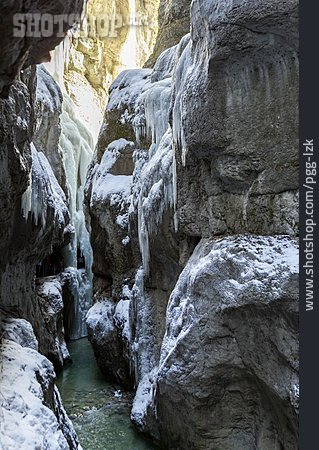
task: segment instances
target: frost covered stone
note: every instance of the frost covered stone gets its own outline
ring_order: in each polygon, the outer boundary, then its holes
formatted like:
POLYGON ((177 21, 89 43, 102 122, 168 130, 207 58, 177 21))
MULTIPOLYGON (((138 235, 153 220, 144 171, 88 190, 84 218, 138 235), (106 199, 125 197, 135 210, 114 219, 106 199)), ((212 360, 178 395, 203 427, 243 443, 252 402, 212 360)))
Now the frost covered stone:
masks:
POLYGON ((94 304, 87 314, 87 324, 90 342, 91 342, 97 362, 101 370, 107 377, 116 381, 128 387, 131 387, 131 381, 129 378, 129 370, 127 364, 127 359, 123 358, 126 348, 123 342, 117 338, 120 330, 129 340, 128 311, 126 302, 118 304, 117 310, 116 305, 111 299, 106 298, 94 304))
MULTIPOLYGON (((278 439, 286 443, 287 448, 294 448, 294 431, 297 422, 296 407, 298 400, 298 284, 298 246, 296 240, 283 236, 260 237, 254 236, 239 236, 218 239, 202 240, 180 276, 168 303, 166 331, 161 350, 159 367, 154 386, 146 388, 144 380, 138 390, 133 410, 133 418, 142 429, 151 429, 154 436, 154 413, 163 430, 170 430, 169 443, 177 439, 189 448, 210 448, 212 442, 219 448, 254 448, 255 437, 249 433, 238 433, 238 429, 255 429, 260 448, 268 448, 269 443, 275 444, 278 439), (205 434, 193 433, 198 426, 205 427, 205 434), (277 409, 285 420, 277 422, 277 409), (210 427, 206 426, 206 417, 210 417, 210 427), (264 428, 268 423, 266 435, 264 428)), ((167 438, 163 432, 160 438, 165 442, 167 438)))
POLYGON ((54 386, 55 374, 51 363, 34 349, 26 346, 29 342, 33 346, 36 341, 32 331, 32 327, 25 321, 13 319, 9 319, 5 325, 4 336, 1 349, 0 388, 1 397, 0 404, 0 444, 1 448, 22 450, 29 449, 67 450, 71 449, 80 449, 74 429, 63 408, 58 390, 54 386))

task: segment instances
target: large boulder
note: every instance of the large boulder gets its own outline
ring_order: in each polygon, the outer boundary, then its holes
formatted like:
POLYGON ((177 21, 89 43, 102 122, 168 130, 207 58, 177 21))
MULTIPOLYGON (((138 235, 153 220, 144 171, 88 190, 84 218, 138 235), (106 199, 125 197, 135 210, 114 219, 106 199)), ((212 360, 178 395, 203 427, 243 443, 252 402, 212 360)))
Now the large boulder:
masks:
POLYGON ((36 281, 37 301, 39 304, 43 320, 43 331, 39 336, 39 346, 42 354, 49 358, 54 365, 56 371, 62 370, 63 366, 70 361, 70 355, 65 341, 64 322, 64 308, 62 284, 58 276, 39 278, 36 281))
POLYGON ((181 275, 168 303, 166 331, 162 346, 159 368, 145 377, 138 390, 133 409, 132 418, 140 428, 160 438, 167 448, 196 449, 215 448, 219 450, 234 449, 298 449, 298 249, 296 240, 285 237, 266 237, 241 236, 201 241, 181 275))

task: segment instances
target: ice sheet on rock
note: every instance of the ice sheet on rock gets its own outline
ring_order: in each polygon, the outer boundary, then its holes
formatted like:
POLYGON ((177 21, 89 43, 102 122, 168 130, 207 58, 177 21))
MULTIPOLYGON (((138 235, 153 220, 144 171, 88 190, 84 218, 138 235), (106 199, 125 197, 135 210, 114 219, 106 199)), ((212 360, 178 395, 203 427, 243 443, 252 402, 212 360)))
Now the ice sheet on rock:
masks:
POLYGON ((114 322, 116 326, 121 332, 123 338, 130 342, 131 340, 130 317, 131 300, 129 299, 124 299, 126 300, 121 300, 117 303, 114 316, 114 322))
POLYGON ((127 107, 127 105, 134 107, 136 101, 143 91, 144 92, 149 86, 150 80, 149 80, 152 70, 150 69, 136 69, 132 70, 127 70, 122 72, 116 79, 112 84, 110 88, 110 97, 109 102, 107 108, 108 111, 115 109, 122 109, 123 107, 127 107))
POLYGON ((53 79, 48 71, 41 65, 37 65, 37 76, 36 97, 37 101, 44 103, 46 108, 51 112, 54 112, 60 110, 62 99, 62 95, 57 85, 53 79))
POLYGON ((147 295, 144 289, 144 279, 145 275, 143 267, 139 267, 135 276, 135 282, 131 291, 131 308, 132 314, 130 320, 134 320, 134 333, 131 339, 131 350, 132 370, 134 370, 136 383, 139 383, 142 378, 153 369, 153 367, 157 364, 155 355, 154 354, 154 348, 156 345, 156 339, 152 331, 154 325, 152 315, 153 302, 151 297, 147 295))
POLYGON ((168 78, 161 81, 159 81, 151 85, 149 89, 142 95, 140 101, 143 103, 145 111, 146 130, 146 134, 152 143, 150 157, 155 152, 163 136, 167 130, 169 125, 169 114, 171 98, 171 78, 168 78))
POLYGON ((100 200, 109 199, 112 205, 118 203, 120 203, 120 199, 124 200, 129 198, 131 193, 132 176, 120 175, 113 175, 109 173, 104 173, 98 170, 97 174, 96 181, 93 188, 92 195, 93 199, 98 199, 100 200))
POLYGON ((140 247, 145 271, 148 274, 149 266, 149 238, 156 233, 158 228, 161 223, 164 212, 167 208, 174 208, 175 204, 174 167, 174 154, 172 144, 172 136, 171 131, 169 128, 161 140, 159 147, 147 164, 144 165, 140 176, 141 182, 140 188, 138 194, 138 230, 140 247))
POLYGON ((38 342, 34 334, 33 329, 30 323, 23 319, 15 319, 9 318, 2 321, 2 338, 12 341, 18 344, 22 347, 27 347, 38 351, 38 342))
POLYGON ((173 120, 173 135, 174 141, 181 150, 182 162, 185 166, 188 149, 185 140, 183 124, 185 114, 187 114, 187 109, 184 104, 183 99, 183 86, 187 83, 192 83, 192 79, 195 78, 195 73, 202 68, 193 60, 191 52, 191 43, 187 34, 181 42, 178 52, 181 54, 174 72, 174 89, 173 93, 174 101, 173 112, 172 116, 173 120))
POLYGON ((152 83, 163 80, 172 76, 176 62, 177 51, 178 45, 172 47, 165 50, 159 57, 156 62, 152 73, 151 78, 152 83))
POLYGON ((40 224, 45 227, 49 207, 54 211, 54 219, 60 228, 64 228, 69 217, 69 213, 65 195, 57 180, 47 159, 43 153, 37 151, 33 143, 31 143, 32 167, 31 183, 22 196, 21 204, 23 217, 28 220, 30 212, 36 226, 40 224))

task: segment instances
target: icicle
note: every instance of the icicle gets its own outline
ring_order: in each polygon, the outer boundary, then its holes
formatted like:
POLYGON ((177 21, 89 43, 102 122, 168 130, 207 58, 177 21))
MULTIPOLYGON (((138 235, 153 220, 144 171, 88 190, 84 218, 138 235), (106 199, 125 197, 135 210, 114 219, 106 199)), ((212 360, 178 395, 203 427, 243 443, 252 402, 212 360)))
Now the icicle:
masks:
POLYGON ((68 215, 65 195, 58 182, 47 159, 43 153, 37 151, 33 143, 31 143, 32 169, 30 175, 29 186, 22 196, 21 203, 22 216, 28 221, 30 213, 36 226, 40 225, 44 228, 46 224, 47 213, 48 207, 53 208, 55 216, 54 221, 62 227, 65 227, 65 219, 68 215))
POLYGON ((173 145, 173 162, 172 173, 173 181, 172 179, 173 189, 173 196, 174 216, 174 228, 176 233, 178 232, 178 228, 179 224, 178 223, 177 202, 177 172, 176 151, 176 147, 174 142, 173 145))

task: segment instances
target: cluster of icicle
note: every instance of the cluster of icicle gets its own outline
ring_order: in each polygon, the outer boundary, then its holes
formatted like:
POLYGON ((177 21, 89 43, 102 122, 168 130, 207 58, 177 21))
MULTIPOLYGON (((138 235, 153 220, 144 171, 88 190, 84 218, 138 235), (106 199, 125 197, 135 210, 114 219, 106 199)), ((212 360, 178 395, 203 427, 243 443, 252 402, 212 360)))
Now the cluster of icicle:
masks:
POLYGON ((60 228, 66 227, 66 219, 68 216, 68 211, 66 197, 56 178, 46 157, 42 152, 38 152, 33 143, 31 143, 32 167, 29 178, 29 186, 22 196, 21 204, 22 214, 26 221, 29 219, 30 215, 36 226, 40 225, 45 228, 47 220, 48 210, 52 209, 54 216, 54 220, 60 228))

